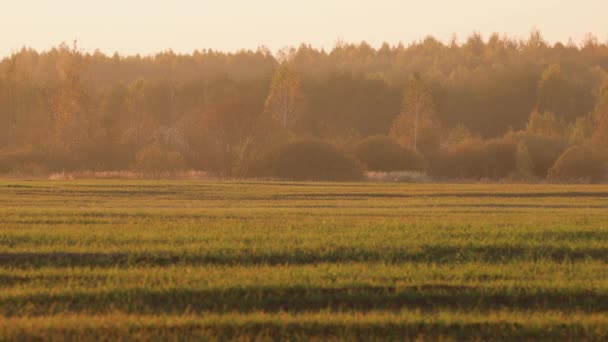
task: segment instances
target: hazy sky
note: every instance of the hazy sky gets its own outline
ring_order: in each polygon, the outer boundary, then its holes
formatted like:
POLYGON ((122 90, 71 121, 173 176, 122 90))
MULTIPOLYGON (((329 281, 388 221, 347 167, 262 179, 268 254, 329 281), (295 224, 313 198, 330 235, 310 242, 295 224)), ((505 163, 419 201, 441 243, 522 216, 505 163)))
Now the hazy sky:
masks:
POLYGON ((41 49, 47 49, 64 41, 79 40, 80 46, 89 51, 97 48, 107 53, 148 54, 168 49, 183 52, 206 48, 228 51, 265 45, 273 51, 305 42, 317 47, 331 48, 338 39, 350 42, 366 41, 376 46, 385 41, 393 44, 401 41, 407 43, 423 38, 429 34, 447 42, 454 32, 462 40, 475 30, 487 37, 490 32, 507 33, 512 36, 527 37, 532 28, 538 28, 549 41, 567 41, 570 36, 577 42, 588 32, 595 34, 603 42, 608 41, 608 0, 395 0, 171 0, 14 0, 3 6, 0 15, 0 56, 5 56, 25 46, 41 49))

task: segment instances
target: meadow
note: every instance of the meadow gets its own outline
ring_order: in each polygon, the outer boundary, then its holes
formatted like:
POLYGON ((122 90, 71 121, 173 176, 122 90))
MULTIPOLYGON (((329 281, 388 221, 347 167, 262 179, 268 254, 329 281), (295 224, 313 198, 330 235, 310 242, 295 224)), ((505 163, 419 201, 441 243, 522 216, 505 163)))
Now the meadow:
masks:
POLYGON ((608 185, 409 184, 78 180, 74 181, 2 180, 0 184, 0 340, 199 340, 204 339, 375 340, 608 340, 608 185))

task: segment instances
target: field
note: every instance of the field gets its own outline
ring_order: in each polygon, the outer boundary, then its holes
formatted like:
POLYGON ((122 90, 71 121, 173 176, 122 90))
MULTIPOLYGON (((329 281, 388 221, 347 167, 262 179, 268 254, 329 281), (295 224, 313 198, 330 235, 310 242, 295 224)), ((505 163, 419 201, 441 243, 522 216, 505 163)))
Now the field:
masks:
POLYGON ((267 339, 372 340, 377 339, 512 340, 608 340, 608 186, 514 185, 434 185, 150 181, 4 181, 0 181, 0 340, 66 340, 267 339))

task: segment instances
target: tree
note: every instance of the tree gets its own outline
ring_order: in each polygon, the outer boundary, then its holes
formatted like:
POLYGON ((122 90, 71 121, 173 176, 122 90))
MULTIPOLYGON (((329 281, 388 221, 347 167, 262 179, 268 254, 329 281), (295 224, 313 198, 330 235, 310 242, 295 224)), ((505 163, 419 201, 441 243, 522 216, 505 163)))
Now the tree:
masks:
POLYGON ((536 30, 527 41, 493 34, 484 40, 478 33, 460 43, 447 44, 430 37, 408 46, 384 44, 379 50, 365 43, 342 43, 329 51, 305 46, 287 50, 283 60, 266 49, 229 53, 207 50, 181 55, 170 51, 151 56, 107 56, 100 52, 85 55, 75 47, 65 45, 41 52, 25 48, 0 61, 0 148, 3 152, 26 151, 50 157, 40 162, 52 170, 73 167, 122 169, 133 165, 138 152, 151 145, 180 153, 189 166, 212 171, 223 170, 221 160, 230 161, 230 174, 240 173, 244 160, 261 156, 261 152, 291 139, 294 134, 327 139, 344 151, 352 150, 356 143, 366 137, 390 132, 403 147, 416 148, 432 163, 440 155, 436 149, 452 149, 471 139, 460 124, 469 128, 473 145, 521 130, 527 144, 520 147, 521 156, 530 155, 536 175, 546 176, 545 165, 567 141, 571 144, 607 144, 608 86, 597 95, 596 91, 607 76, 608 44, 591 37, 583 44, 548 44, 536 30), (415 111, 415 91, 405 92, 416 83, 407 77, 415 72, 424 75, 426 102, 432 103, 430 121, 425 111, 415 111), (220 77, 229 80, 236 90, 225 100, 214 90, 220 77), (271 134, 255 133, 257 125, 267 125, 271 134), (530 121, 529 134, 524 131, 535 107, 539 111, 530 121), (451 131, 443 131, 440 127, 458 127, 451 131), (593 122, 584 116, 594 112, 593 122))
POLYGON ((587 115, 582 117, 578 117, 575 122, 570 128, 570 131, 568 137, 569 143, 572 145, 582 145, 588 142, 593 135, 596 128, 596 124, 593 115, 587 115))
POLYGON ((593 143, 599 146, 608 148, 608 111, 600 120, 599 124, 593 136, 593 143))
POLYGON ((11 112, 12 107, 10 104, 14 97, 10 96, 11 86, 7 80, 0 78, 0 150, 9 143, 11 133, 12 129, 12 118, 13 116, 11 112))
POLYGON ((450 129, 445 140, 443 144, 444 147, 448 147, 457 145, 463 143, 472 139, 473 137, 470 131, 464 124, 459 124, 454 127, 450 129))
POLYGON ((97 147, 100 162, 105 169, 123 169, 129 167, 130 161, 136 151, 129 151, 129 147, 125 144, 126 140, 125 133, 128 127, 129 111, 128 100, 129 90, 125 85, 119 84, 109 89, 100 101, 100 106, 98 116, 96 117, 98 142, 97 147))
POLYGON ((202 121, 205 133, 213 136, 220 154, 223 174, 239 176, 245 173, 250 160, 254 157, 256 144, 261 144, 260 140, 270 136, 269 131, 270 126, 262 112, 262 105, 256 101, 258 98, 255 84, 240 84, 225 78, 216 81, 206 90, 207 100, 203 106, 202 121))
POLYGON ((538 99, 537 108, 543 112, 553 112, 558 118, 573 121, 579 115, 588 112, 586 108, 588 96, 585 95, 590 92, 584 89, 580 89, 569 79, 564 74, 561 67, 555 63, 546 68, 541 77, 538 88, 538 99))
POLYGON ((146 97, 146 88, 145 81, 140 79, 131 83, 127 89, 127 95, 126 104, 129 115, 126 125, 126 129, 124 129, 122 138, 132 151, 130 151, 133 155, 142 148, 152 143, 157 139, 159 128, 159 124, 151 114, 147 112, 146 97))
POLYGON ((79 148, 84 146, 89 137, 89 124, 87 114, 87 96, 81 79, 83 74, 84 62, 82 53, 79 49, 76 40, 71 48, 66 45, 62 45, 60 50, 61 54, 61 64, 59 65, 60 85, 54 103, 54 126, 55 146, 60 153, 72 154, 79 148))
POLYGON ((17 61, 14 55, 8 62, 4 79, 0 79, 0 127, 0 145, 9 145, 11 140, 14 140, 15 129, 17 118, 19 91, 17 72, 17 61))
POLYGON ((129 109, 128 106, 128 88, 122 83, 111 88, 105 95, 101 101, 100 116, 99 118, 101 127, 104 133, 112 143, 120 143, 120 133, 123 128, 124 121, 127 119, 129 109))
POLYGON ((410 147, 415 151, 419 151, 419 141, 424 140, 427 145, 439 145, 439 138, 438 125, 434 117, 434 102, 429 88, 419 75, 415 74, 410 80, 407 85, 404 96, 401 114, 396 118, 391 129, 391 135, 393 136, 404 145, 410 147))
POLYGON ((517 144, 516 157, 516 176, 521 179, 528 179, 534 176, 534 164, 527 146, 526 142, 523 140, 517 144))
POLYGON ((265 105, 265 112, 275 119, 283 129, 292 128, 302 111, 304 106, 305 98, 300 85, 300 81, 298 76, 285 62, 279 66, 275 73, 265 105))
POLYGON ((536 110, 531 113, 525 132, 533 134, 551 137, 562 137, 564 130, 564 124, 558 120, 556 116, 551 112, 546 112, 542 113, 536 110))
POLYGON ((607 76, 601 89, 593 112, 594 119, 598 124, 604 116, 608 114, 608 76, 607 76))
POLYGON ((608 148, 608 83, 603 87, 598 100, 594 113, 594 117, 597 124, 597 128, 593 135, 593 143, 599 146, 608 148))
POLYGON ((334 140, 333 136, 324 135, 326 128, 331 126, 332 130, 345 132, 351 130, 355 131, 364 136, 380 134, 387 134, 402 101, 403 92, 398 89, 391 89, 383 80, 371 79, 367 76, 343 72, 337 72, 320 79, 311 79, 306 82, 306 100, 305 113, 298 122, 298 129, 309 132, 317 136, 328 138, 334 140))

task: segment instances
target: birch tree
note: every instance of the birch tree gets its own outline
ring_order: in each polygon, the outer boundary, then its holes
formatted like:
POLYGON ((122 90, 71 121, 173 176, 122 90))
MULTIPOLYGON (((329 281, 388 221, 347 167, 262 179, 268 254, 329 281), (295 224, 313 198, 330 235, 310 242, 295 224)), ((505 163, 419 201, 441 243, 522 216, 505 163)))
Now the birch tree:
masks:
POLYGON ((391 134, 404 145, 409 147, 418 152, 421 139, 427 140, 432 135, 437 135, 438 139, 437 125, 434 116, 434 104, 430 90, 423 80, 418 75, 414 75, 408 83, 405 91, 401 113, 395 120, 391 129, 391 134))
POLYGON ((292 128, 300 115, 305 101, 304 95, 301 89, 299 77, 285 62, 276 70, 273 80, 271 84, 270 91, 265 103, 265 112, 271 116, 279 123, 282 128, 287 129, 292 128))

